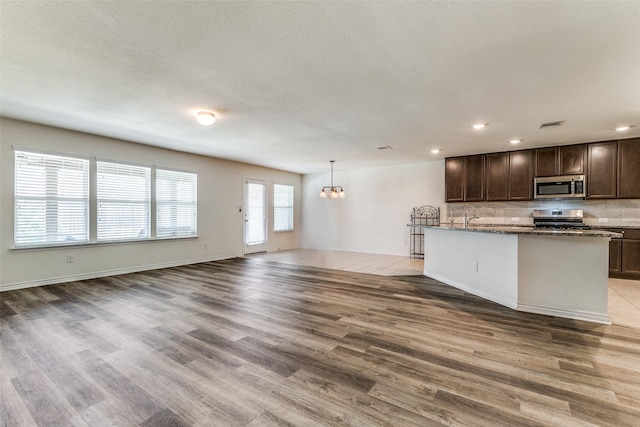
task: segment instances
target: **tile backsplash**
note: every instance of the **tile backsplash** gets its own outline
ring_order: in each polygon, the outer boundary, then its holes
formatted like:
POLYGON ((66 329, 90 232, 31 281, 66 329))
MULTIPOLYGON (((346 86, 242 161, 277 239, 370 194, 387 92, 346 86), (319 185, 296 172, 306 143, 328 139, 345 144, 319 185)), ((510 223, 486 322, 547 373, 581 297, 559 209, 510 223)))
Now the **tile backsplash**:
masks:
POLYGON ((449 223, 452 217, 455 223, 462 223, 465 210, 468 216, 474 215, 481 218, 474 219, 473 223, 484 224, 533 225, 532 213, 533 209, 582 209, 584 213, 584 221, 587 225, 596 226, 640 226, 640 199, 614 199, 610 200, 552 200, 520 202, 515 201, 497 202, 447 203, 440 222, 449 223))

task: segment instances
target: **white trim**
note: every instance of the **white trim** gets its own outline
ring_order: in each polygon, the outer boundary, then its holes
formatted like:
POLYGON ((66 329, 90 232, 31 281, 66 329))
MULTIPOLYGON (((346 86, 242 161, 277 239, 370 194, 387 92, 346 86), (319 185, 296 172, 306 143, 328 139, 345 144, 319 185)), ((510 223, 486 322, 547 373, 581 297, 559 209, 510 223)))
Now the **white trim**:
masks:
POLYGON ((517 301, 512 301, 496 296, 463 283, 455 281, 437 274, 430 273, 425 268, 424 275, 461 290, 474 295, 491 301, 507 307, 516 310, 518 306, 517 301))
POLYGON ((509 301, 486 292, 477 289, 465 284, 447 278, 437 274, 432 274, 425 270, 424 274, 428 277, 436 280, 479 297, 483 298, 518 311, 577 320, 587 321, 604 324, 611 324, 609 316, 593 312, 577 311, 535 306, 509 301))
POLYGON ((270 192, 269 183, 268 179, 260 178, 252 178, 244 176, 243 178, 242 189, 243 200, 242 205, 242 239, 243 255, 247 255, 255 253, 268 252, 269 248, 269 227, 271 224, 269 212, 270 202, 269 196, 270 192), (264 185, 265 192, 264 197, 264 225, 265 239, 263 243, 254 244, 253 246, 259 247, 259 250, 253 250, 249 251, 247 250, 251 245, 246 244, 246 223, 245 219, 247 214, 248 206, 248 200, 247 185, 250 181, 264 185))
POLYGON ((190 239, 195 239, 199 238, 198 234, 193 236, 181 236, 159 237, 140 239, 118 240, 112 240, 96 242, 70 243, 66 244, 60 243, 51 244, 47 245, 31 246, 10 247, 9 250, 17 252, 30 251, 50 250, 72 248, 94 247, 114 245, 132 244, 141 243, 149 243, 163 241, 170 241, 190 239))
POLYGON ((151 163, 147 163, 133 162, 125 160, 114 160, 109 158, 97 157, 93 157, 97 163, 99 162, 112 164, 129 166, 136 167, 148 168, 150 169, 156 166, 151 163))
POLYGON ((78 159, 87 160, 91 161, 92 156, 81 155, 63 152, 46 150, 47 149, 34 149, 23 146, 12 145, 12 151, 15 152, 17 151, 36 154, 47 155, 62 157, 68 157, 78 159))
POLYGON ((198 175, 199 173, 198 171, 187 169, 183 169, 167 166, 167 167, 159 165, 154 164, 153 166, 154 168, 164 170, 176 172, 187 173, 198 175))
POLYGON ((580 311, 565 310, 545 307, 541 307, 523 304, 518 304, 516 310, 526 312, 570 319, 587 321, 604 324, 611 324, 609 317, 610 316, 597 313, 580 311))
POLYGON ((235 258, 235 255, 222 255, 218 256, 196 259, 184 260, 122 268, 88 273, 29 281, 6 284, 0 284, 0 292, 62 283, 69 282, 92 279, 123 274, 174 267, 185 265, 235 258))

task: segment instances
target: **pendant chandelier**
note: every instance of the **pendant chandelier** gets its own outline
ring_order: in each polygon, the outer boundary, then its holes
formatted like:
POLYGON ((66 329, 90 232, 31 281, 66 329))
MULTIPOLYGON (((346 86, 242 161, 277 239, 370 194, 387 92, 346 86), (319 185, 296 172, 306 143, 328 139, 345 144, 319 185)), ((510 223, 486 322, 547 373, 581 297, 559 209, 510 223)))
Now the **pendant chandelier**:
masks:
POLYGON ((320 198, 345 198, 345 193, 343 187, 334 185, 333 180, 333 165, 335 161, 331 160, 330 162, 331 166, 331 185, 323 187, 320 194, 320 198))

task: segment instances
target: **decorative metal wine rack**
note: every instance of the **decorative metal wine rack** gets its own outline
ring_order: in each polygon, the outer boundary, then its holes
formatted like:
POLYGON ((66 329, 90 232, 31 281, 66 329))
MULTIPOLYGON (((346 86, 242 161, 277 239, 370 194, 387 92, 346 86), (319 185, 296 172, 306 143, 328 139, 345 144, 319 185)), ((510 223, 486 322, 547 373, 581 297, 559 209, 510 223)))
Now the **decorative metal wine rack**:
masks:
POLYGON ((424 228, 421 226, 438 226, 440 223, 440 208, 427 205, 424 206, 413 208, 411 215, 410 225, 410 254, 411 258, 424 258, 424 228))

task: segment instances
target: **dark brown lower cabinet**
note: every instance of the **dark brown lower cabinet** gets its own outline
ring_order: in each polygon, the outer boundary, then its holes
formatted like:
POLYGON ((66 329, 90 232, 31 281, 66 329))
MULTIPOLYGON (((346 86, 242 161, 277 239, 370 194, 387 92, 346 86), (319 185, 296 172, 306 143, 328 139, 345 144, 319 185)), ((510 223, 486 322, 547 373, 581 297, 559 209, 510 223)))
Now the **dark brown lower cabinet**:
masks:
POLYGON ((613 277, 616 275, 621 274, 622 258, 622 239, 611 239, 609 246, 609 275, 613 277))
POLYGON ((640 239, 628 239, 624 238, 622 242, 622 274, 631 277, 640 278, 640 239))
POLYGON ((609 277, 633 279, 640 279, 640 229, 626 229, 624 230, 611 230, 622 233, 624 237, 621 239, 611 239, 609 249, 609 277))

